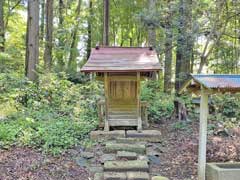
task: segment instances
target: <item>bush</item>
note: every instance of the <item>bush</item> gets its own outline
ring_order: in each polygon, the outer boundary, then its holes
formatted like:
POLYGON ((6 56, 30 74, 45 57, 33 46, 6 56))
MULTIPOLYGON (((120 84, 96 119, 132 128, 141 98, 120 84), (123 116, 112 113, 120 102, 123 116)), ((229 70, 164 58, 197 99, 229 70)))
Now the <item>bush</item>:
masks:
POLYGON ((238 126, 240 126, 240 94, 229 94, 219 95, 220 94, 212 96, 212 102, 214 106, 214 112, 211 114, 209 119, 213 121, 216 121, 225 127, 230 128, 238 126))
POLYGON ((149 104, 148 110, 149 114, 149 120, 157 122, 161 120, 168 119, 171 117, 174 111, 174 106, 173 99, 174 101, 174 96, 164 93, 160 91, 159 82, 153 81, 147 81, 146 83, 145 81, 142 87, 141 99, 148 102, 149 104))
POLYGON ((214 95, 212 98, 213 103, 215 106, 216 111, 217 113, 221 113, 223 117, 232 118, 236 117, 240 117, 240 94, 234 94, 236 95, 230 94, 226 94, 222 95, 214 95))
POLYGON ((0 81, 0 90, 2 93, 0 97, 1 104, 11 101, 13 106, 17 109, 17 112, 8 114, 4 121, 0 121, 0 146, 7 147, 11 145, 20 145, 31 146, 42 149, 45 152, 49 152, 56 155, 68 148, 80 143, 92 129, 96 128, 97 124, 97 111, 96 102, 100 97, 102 92, 99 84, 95 82, 87 82, 84 84, 74 84, 68 80, 64 75, 58 76, 55 74, 41 75, 39 81, 38 85, 34 83, 30 82, 25 79, 21 79, 10 75, 2 74, 0 81))
POLYGON ((45 152, 49 152, 53 154, 53 155, 57 155, 68 148, 78 144, 81 140, 85 139, 89 131, 90 130, 95 127, 94 124, 89 124, 88 122, 84 122, 70 121, 66 119, 59 120, 41 121, 35 121, 29 118, 23 120, 17 119, 19 120, 11 120, 5 121, 0 123, 0 145, 5 148, 11 145, 19 145, 30 146, 42 149, 45 152))

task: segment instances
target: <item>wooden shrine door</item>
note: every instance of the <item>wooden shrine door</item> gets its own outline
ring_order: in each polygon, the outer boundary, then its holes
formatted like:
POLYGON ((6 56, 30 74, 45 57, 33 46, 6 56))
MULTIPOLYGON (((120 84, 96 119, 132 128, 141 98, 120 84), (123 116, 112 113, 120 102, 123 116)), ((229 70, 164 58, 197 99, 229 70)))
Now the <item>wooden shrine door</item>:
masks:
POLYGON ((109 95, 109 112, 108 121, 110 126, 136 126, 138 125, 137 116, 137 81, 133 79, 129 80, 126 78, 121 79, 121 75, 118 79, 116 78, 110 78, 109 81, 109 91, 108 89, 109 95))

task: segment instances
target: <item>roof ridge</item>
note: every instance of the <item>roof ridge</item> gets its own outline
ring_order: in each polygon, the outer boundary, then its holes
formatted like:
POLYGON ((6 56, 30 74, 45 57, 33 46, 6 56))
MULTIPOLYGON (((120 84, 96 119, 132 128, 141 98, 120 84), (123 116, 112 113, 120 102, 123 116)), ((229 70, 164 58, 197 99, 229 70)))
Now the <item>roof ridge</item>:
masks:
POLYGON ((235 77, 233 76, 237 77, 235 76, 240 76, 240 74, 190 74, 193 76, 228 76, 235 77))
MULTIPOLYGON (((128 46, 124 47, 120 46, 97 46, 100 48, 137 48, 148 49, 152 48, 149 46, 145 47, 135 46, 136 47, 128 46)), ((95 49, 94 47, 93 49, 95 49)))

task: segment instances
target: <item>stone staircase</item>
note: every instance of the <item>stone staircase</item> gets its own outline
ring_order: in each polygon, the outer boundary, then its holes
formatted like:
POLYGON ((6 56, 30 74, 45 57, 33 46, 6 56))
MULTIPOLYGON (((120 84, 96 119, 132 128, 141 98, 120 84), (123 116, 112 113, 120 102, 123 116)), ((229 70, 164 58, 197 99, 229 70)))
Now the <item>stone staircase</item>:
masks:
POLYGON ((148 180, 150 179, 149 170, 149 166, 148 161, 146 155, 146 143, 144 142, 137 142, 132 140, 134 139, 130 138, 119 138, 114 141, 110 141, 106 143, 105 148, 105 152, 108 153, 115 154, 117 159, 104 162, 104 172, 101 174, 95 174, 95 176, 94 180, 148 180))
POLYGON ((93 132, 91 135, 92 139, 99 140, 104 144, 104 157, 111 157, 102 162, 103 164, 103 173, 95 173, 94 180, 169 180, 167 178, 160 176, 151 177, 149 161, 147 153, 147 146, 149 142, 152 143, 159 142, 161 134, 159 131, 151 130, 145 130, 140 133, 136 131, 129 130, 125 132, 119 131, 111 131, 107 132, 99 131, 93 132))

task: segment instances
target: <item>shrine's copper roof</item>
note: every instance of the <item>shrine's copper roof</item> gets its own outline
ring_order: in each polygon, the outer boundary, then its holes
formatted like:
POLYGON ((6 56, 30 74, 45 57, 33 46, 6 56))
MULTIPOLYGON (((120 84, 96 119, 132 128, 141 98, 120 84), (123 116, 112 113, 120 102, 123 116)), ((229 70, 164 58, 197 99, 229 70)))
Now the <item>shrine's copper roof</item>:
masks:
POLYGON ((179 92, 181 93, 185 89, 190 89, 194 91, 199 90, 201 89, 201 85, 202 86, 207 89, 215 90, 215 92, 240 92, 240 75, 229 75, 213 74, 209 75, 201 74, 197 74, 195 75, 191 75, 191 77, 183 86, 180 90, 179 92))
POLYGON ((222 88, 229 89, 240 88, 240 75, 216 75, 212 74, 214 75, 192 75, 193 78, 197 81, 203 85, 208 88, 215 88, 217 89, 222 88))
POLYGON ((151 49, 152 48, 132 47, 101 47, 97 48, 93 48, 91 52, 91 54, 86 64, 82 67, 81 71, 84 72, 147 72, 158 71, 161 69, 157 55, 156 51, 151 49))

